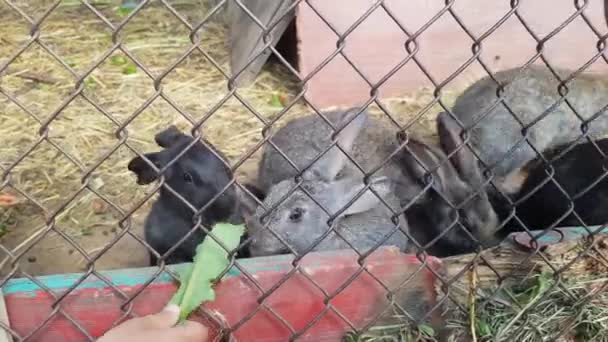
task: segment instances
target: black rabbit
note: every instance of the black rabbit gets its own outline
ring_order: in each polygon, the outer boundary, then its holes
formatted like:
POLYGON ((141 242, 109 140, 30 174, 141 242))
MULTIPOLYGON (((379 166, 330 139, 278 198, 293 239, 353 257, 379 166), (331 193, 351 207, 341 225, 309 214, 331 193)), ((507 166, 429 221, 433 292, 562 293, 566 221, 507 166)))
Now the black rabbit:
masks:
MULTIPOLYGON (((147 217, 144 226, 145 240, 157 253, 150 252, 150 265, 157 265, 159 257, 165 254, 192 230, 196 222, 194 221, 195 211, 206 205, 231 182, 233 175, 229 167, 215 155, 225 157, 218 151, 212 151, 199 140, 191 146, 194 138, 183 133, 174 126, 171 126, 155 136, 155 142, 164 149, 162 151, 144 154, 145 158, 154 164, 159 170, 187 149, 164 173, 166 184, 189 203, 185 203, 164 186, 160 190, 160 195, 147 217)), ((201 215, 201 222, 208 230, 217 222, 244 223, 243 215, 256 206, 256 200, 234 183, 224 191, 201 215)), ((196 247, 206 236, 202 229, 196 229, 185 241, 164 259, 167 264, 191 262, 195 254, 196 247)), ((148 184, 156 179, 156 172, 149 163, 140 157, 136 157, 129 162, 128 169, 137 175, 137 183, 141 185, 148 184)), ((261 191, 251 185, 245 185, 246 189, 257 197, 263 199, 261 191)), ((236 256, 242 257, 249 255, 240 253, 236 256)), ((240 251, 247 252, 244 247, 240 251)))
MULTIPOLYGON (((588 142, 576 144, 573 148, 568 150, 569 144, 565 144, 544 153, 546 159, 551 166, 543 164, 539 157, 525 167, 528 175, 515 199, 517 219, 512 219, 509 225, 509 231, 520 231, 525 228, 521 226, 520 221, 530 230, 543 230, 553 226, 557 227, 601 225, 608 223, 608 182, 606 178, 608 174, 608 139, 601 139, 592 143, 588 142)), ((497 206, 501 218, 506 218, 511 210, 508 206, 497 206)))

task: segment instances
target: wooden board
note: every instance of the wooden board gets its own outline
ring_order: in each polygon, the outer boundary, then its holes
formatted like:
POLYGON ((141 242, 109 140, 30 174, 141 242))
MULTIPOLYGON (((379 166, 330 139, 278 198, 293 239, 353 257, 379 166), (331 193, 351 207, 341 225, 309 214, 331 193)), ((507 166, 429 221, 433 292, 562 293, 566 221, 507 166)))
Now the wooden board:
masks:
MULTIPOLYGON (((230 37, 231 69, 231 74, 234 75, 246 67, 246 69, 237 79, 238 86, 248 86, 253 82, 270 55, 271 51, 267 49, 248 66, 249 61, 261 52, 265 44, 263 40, 262 30, 258 24, 238 5, 232 0, 228 4, 230 37)), ((244 0, 242 2, 247 8, 257 19, 261 23, 267 27, 272 23, 280 19, 292 3, 292 0, 244 0)), ((272 46, 276 45, 295 15, 293 11, 284 17, 272 30, 272 46)))
MULTIPOLYGON (((291 333, 285 322, 298 332, 318 316, 322 315, 297 341, 340 341, 345 332, 351 330, 341 315, 360 328, 369 323, 389 306, 384 287, 365 272, 355 276, 354 281, 328 302, 340 315, 326 308, 324 293, 298 271, 263 302, 266 306, 282 317, 282 321, 266 309, 256 310, 262 292, 234 267, 216 288, 216 300, 205 305, 205 309, 221 317, 229 327, 253 313, 249 321, 238 328, 234 335, 237 341, 287 341, 291 333)), ((410 281, 397 292, 394 299, 414 317, 419 317, 435 305, 434 278, 429 268, 440 269, 440 261, 428 257, 426 267, 414 256, 401 254, 395 248, 381 248, 366 259, 365 266, 372 274, 390 288, 399 288, 403 281, 411 277, 410 281)), ((91 276, 62 302, 61 308, 94 337, 102 335, 122 313, 119 308, 123 302, 107 284, 91 276)), ((12 328, 22 336, 32 333, 52 312, 53 298, 30 279, 15 279, 8 282, 3 289, 12 328)), ((300 263, 301 267, 327 294, 332 295, 361 269, 357 262, 358 256, 351 250, 321 253, 310 253, 300 263)), ((290 255, 239 260, 240 265, 249 272, 263 289, 269 289, 293 269, 290 255)), ((164 273, 134 300, 134 313, 141 315, 157 312, 166 304, 176 289, 168 274, 164 273)), ((57 315, 27 341, 75 342, 88 340, 71 322, 61 315, 57 315)), ((132 294, 154 275, 156 268, 109 271, 102 274, 127 295, 132 294)), ((81 273, 40 277, 37 280, 56 293, 64 291, 82 276, 81 273)), ((216 335, 218 327, 212 325, 212 336, 216 335)))

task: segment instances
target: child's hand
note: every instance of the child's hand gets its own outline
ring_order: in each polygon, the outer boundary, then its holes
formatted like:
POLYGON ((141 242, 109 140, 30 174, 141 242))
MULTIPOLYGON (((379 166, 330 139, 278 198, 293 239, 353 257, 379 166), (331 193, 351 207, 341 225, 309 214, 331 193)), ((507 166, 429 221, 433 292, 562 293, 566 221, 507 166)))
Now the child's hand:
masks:
POLYGON ((175 325, 179 318, 179 308, 174 305, 169 305, 162 311, 156 314, 131 319, 112 329, 98 340, 100 342, 146 342, 150 341, 167 342, 206 342, 208 338, 208 331, 206 327, 196 322, 187 321, 182 324, 175 325))

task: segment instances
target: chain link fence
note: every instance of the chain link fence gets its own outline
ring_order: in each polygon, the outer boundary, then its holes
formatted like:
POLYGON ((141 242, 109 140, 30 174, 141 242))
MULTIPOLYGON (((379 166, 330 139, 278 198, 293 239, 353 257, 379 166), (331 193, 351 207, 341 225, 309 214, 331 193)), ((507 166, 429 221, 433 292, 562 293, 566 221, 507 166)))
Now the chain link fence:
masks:
MULTIPOLYGON (((439 340, 439 336, 424 324, 434 313, 448 309, 452 340, 606 341, 607 298, 605 293, 603 239, 595 237, 607 221, 602 213, 606 154, 603 133, 608 82, 581 75, 590 64, 607 62, 605 27, 594 26, 585 11, 591 1, 573 1, 571 16, 546 36, 538 36, 520 13, 520 1, 510 1, 511 10, 479 37, 471 33, 449 0, 430 21, 413 33, 406 23, 396 22, 408 39, 403 44, 408 56, 377 83, 370 82, 345 53, 349 35, 376 10, 395 18, 385 1, 376 1, 347 31, 337 32, 336 50, 308 75, 301 75, 270 43, 266 43, 277 63, 265 68, 254 87, 240 90, 235 81, 244 70, 227 71, 226 55, 213 49, 224 45, 225 28, 214 20, 227 1, 211 4, 141 1, 125 12, 106 2, 88 1, 2 1, 4 47, 0 56, 1 131, 2 152, 0 193, 14 201, 2 207, 2 287, 16 277, 27 277, 54 297, 53 313, 26 337, 1 324, 18 341, 28 341, 56 315, 67 319, 90 340, 95 339, 61 304, 87 277, 98 277, 122 299, 126 317, 132 315, 132 303, 154 279, 129 296, 100 273, 100 269, 158 265, 157 277, 166 272, 177 277, 166 265, 191 260, 196 246, 216 222, 246 223, 250 233, 230 256, 242 257, 294 253, 293 269, 273 287, 265 290, 237 259, 232 264, 259 290, 258 309, 224 330, 227 335, 238 330, 261 309, 271 314, 291 331, 291 341, 303 336, 326 312, 334 312, 354 333, 350 340, 378 340, 378 319, 360 328, 330 304, 340 291, 326 292, 300 264, 303 257, 313 251, 349 249, 357 254, 361 272, 373 277, 364 261, 382 245, 395 245, 421 259, 421 268, 432 270, 441 285, 436 306, 416 317, 394 301, 388 310, 402 318, 403 328, 393 329, 385 340, 439 340), (428 79, 435 87, 415 110, 403 118, 379 98, 379 87, 405 65, 415 64, 426 76, 430 73, 417 57, 417 39, 442 16, 449 16, 472 40, 470 59, 445 80, 428 79), (307 82, 336 57, 344 58, 370 87, 370 95, 357 110, 324 112, 306 100, 307 82), (508 20, 517 20, 535 41, 536 50, 520 72, 494 73, 481 56, 484 42, 508 20), (326 308, 300 330, 293 327, 264 300, 296 273, 324 293, 326 308), (597 38, 597 53, 576 71, 564 72, 549 63, 543 51, 552 38, 576 20, 583 20, 597 38), (474 63, 482 66, 488 76, 458 97, 453 105, 446 102, 446 85, 474 63), (578 226, 587 237, 581 248, 559 254, 538 242, 555 234, 568 235, 562 226, 578 226), (488 250, 514 232, 529 232, 531 251, 516 260, 488 250), (37 280, 41 274, 84 271, 66 292, 56 293, 37 280), (432 145, 417 138, 410 126, 425 117, 431 122, 439 143, 432 145), (438 272, 427 263, 426 254, 446 257, 447 273, 438 272), (77 31, 91 22, 99 33, 84 41, 77 31), (37 267, 37 258, 54 260, 51 268, 37 267), (521 282, 523 270, 544 271, 521 282), (496 285, 482 290, 470 285, 485 281, 496 285), (229 146, 235 140, 247 141, 237 147, 229 146), (284 124, 297 117, 299 124, 284 124), (595 269, 585 268, 592 259, 595 269), (543 72, 532 64, 545 65, 543 72)), ((284 14, 264 27, 264 42, 270 42, 275 25, 302 3, 315 9, 315 1, 295 0, 284 14)), ((255 19, 243 0, 235 0, 233 5, 255 19)), ((391 298, 398 290, 383 285, 391 298)), ((331 28, 331 19, 315 13, 331 28)), ((355 279, 344 279, 343 290, 355 279)))

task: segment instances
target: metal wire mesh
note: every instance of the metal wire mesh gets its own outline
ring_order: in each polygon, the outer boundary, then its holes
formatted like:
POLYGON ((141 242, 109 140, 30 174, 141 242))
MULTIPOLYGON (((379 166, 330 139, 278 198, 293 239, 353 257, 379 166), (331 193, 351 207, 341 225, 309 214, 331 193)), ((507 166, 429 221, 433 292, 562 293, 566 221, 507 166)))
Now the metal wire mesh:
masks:
MULTIPOLYGON (((455 0, 446 0, 443 8, 415 33, 407 29, 408 24, 400 22, 384 0, 375 1, 347 30, 339 30, 317 9, 313 1, 295 0, 285 12, 266 25, 257 19, 243 0, 234 0, 234 5, 246 13, 263 31, 264 50, 268 50, 299 82, 302 90, 271 120, 250 104, 237 87, 235 80, 261 53, 252 57, 244 68, 227 73, 201 44, 201 36, 206 24, 218 15, 227 1, 221 1, 214 5, 200 22, 194 25, 167 0, 156 3, 178 20, 190 32, 188 48, 161 72, 152 71, 124 43, 123 28, 153 1, 143 0, 120 22, 113 22, 92 2, 82 1, 81 6, 91 13, 111 31, 111 47, 84 70, 78 72, 48 44, 40 38, 46 21, 63 2, 57 0, 36 16, 25 11, 18 1, 4 0, 6 6, 28 23, 30 39, 0 65, 0 76, 33 45, 41 48, 73 77, 70 93, 57 108, 49 109, 44 117, 35 114, 10 91, 0 86, 0 94, 37 122, 36 140, 9 163, 1 164, 2 180, 0 191, 10 188, 45 213, 45 227, 22 248, 0 245, 10 269, 2 280, 1 287, 18 275, 30 279, 54 298, 53 311, 30 335, 20 336, 4 324, 0 323, 17 341, 27 341, 58 315, 68 319, 89 341, 95 338, 62 307, 64 299, 90 276, 105 282, 123 302, 124 318, 131 316, 132 302, 163 272, 173 273, 165 266, 173 253, 202 231, 210 235, 204 213, 236 186, 246 190, 234 177, 202 207, 189 203, 187 198, 167 183, 167 172, 182 158, 202 144, 232 173, 237 173, 241 165, 261 149, 273 147, 296 171, 294 186, 262 216, 262 222, 294 194, 304 194, 326 213, 328 228, 307 248, 297 251, 281 233, 271 231, 272 236, 282 242, 285 251, 295 252, 291 270, 271 288, 265 288, 236 260, 231 263, 259 290, 258 308, 233 325, 224 328, 226 335, 236 331, 261 310, 269 313, 291 332, 290 341, 300 338, 325 315, 331 312, 355 332, 362 333, 379 321, 380 315, 366 326, 356 326, 332 304, 332 300, 361 274, 374 278, 392 299, 400 289, 388 287, 365 266, 365 259, 395 233, 402 233, 414 241, 416 226, 410 221, 417 198, 436 192, 455 215, 447 227, 437 228, 441 233, 429 241, 412 242, 424 268, 430 269, 439 279, 443 290, 438 299, 438 304, 422 317, 415 317, 416 324, 427 319, 444 304, 454 306, 457 312, 468 314, 470 309, 462 305, 450 288, 483 262, 500 282, 509 278, 481 250, 481 240, 475 231, 470 230, 463 214, 467 203, 491 185, 493 168, 522 145, 530 146, 546 168, 548 177, 543 184, 553 183, 564 196, 569 207, 560 220, 572 213, 576 214, 574 202, 592 188, 570 195, 554 178, 556 162, 578 142, 593 142, 599 153, 595 158, 607 158, 588 131, 603 114, 607 101, 599 112, 582 116, 568 98, 569 83, 594 62, 607 59, 604 29, 595 27, 584 12, 590 1, 573 1, 572 15, 547 35, 539 36, 519 12, 521 1, 510 1, 510 11, 481 35, 474 35, 454 8, 455 0), (380 87, 406 65, 414 65, 424 73, 434 88, 432 101, 413 117, 417 119, 428 113, 434 104, 453 116, 452 109, 441 97, 444 87, 475 62, 481 66, 498 86, 495 103, 479 114, 479 120, 464 128, 465 143, 470 146, 469 134, 486 119, 491 120, 490 112, 497 106, 504 106, 521 125, 521 136, 510 151, 492 164, 483 166, 482 174, 488 179, 459 203, 450 202, 449 197, 437 190, 438 170, 459 152, 453 151, 425 170, 420 193, 395 211, 372 186, 374 175, 404 152, 417 155, 411 144, 410 123, 400 123, 380 99, 380 87), (298 103, 303 103, 326 122, 331 122, 325 114, 306 99, 307 82, 337 57, 343 58, 357 75, 369 85, 370 93, 358 114, 371 105, 376 105, 395 128, 401 131, 402 142, 392 154, 370 170, 360 165, 335 139, 346 125, 332 127, 332 145, 325 146, 309 164, 299 168, 300 162, 289 158, 273 140, 275 132, 270 130, 298 103), (517 20, 535 41, 536 51, 522 69, 541 61, 557 78, 559 100, 530 123, 522 123, 504 98, 505 87, 481 56, 484 42, 508 20, 517 20), (300 74, 271 43, 275 26, 301 4, 306 4, 337 36, 335 50, 307 75, 300 74), (117 118, 85 90, 87 78, 115 52, 121 52, 149 77, 153 85, 153 91, 143 104, 126 119, 117 118), (347 38, 375 11, 384 11, 408 38, 403 43, 408 55, 377 82, 370 81, 346 52, 347 38), (194 139, 161 167, 130 142, 129 125, 153 102, 160 97, 189 122, 194 139), (61 200, 61 205, 51 209, 14 181, 18 165, 43 143, 51 146, 79 170, 80 185, 77 191, 61 200), (115 139, 111 148, 101 152, 94 162, 86 165, 49 136, 49 131, 64 109, 76 100, 85 101, 112 123, 115 139), (92 183, 92 174, 120 148, 126 148, 143 159, 161 176, 157 188, 140 201, 127 207, 114 203, 92 183), (179 105, 163 88, 164 79, 193 53, 199 53, 220 72, 227 83, 227 92, 200 119, 179 105), (56 293, 38 281, 36 276, 24 271, 22 265, 28 251, 50 232, 57 234, 86 260, 86 271, 66 292, 56 293), (143 238, 134 232, 132 216, 163 189, 185 205, 193 218, 191 230, 174 246, 164 251, 157 251, 143 238), (231 165, 210 143, 201 137, 200 129, 223 105, 234 99, 263 125, 261 140, 231 165), (91 193, 120 214, 118 233, 94 253, 89 253, 75 239, 58 227, 58 217, 84 193, 91 193), (335 211, 327 207, 306 184, 307 170, 334 146, 338 147, 364 176, 365 186, 339 210, 335 211), (433 79, 427 65, 420 60, 418 38, 440 18, 448 15, 472 39, 471 58, 444 80, 433 79), (132 295, 127 295, 99 272, 96 262, 126 236, 135 239, 159 260, 158 272, 132 295), (343 212, 361 198, 368 189, 380 198, 381 205, 391 212, 392 229, 366 252, 358 250, 335 226, 343 212), (358 255, 359 269, 336 290, 330 292, 316 282, 301 265, 302 258, 317 247, 332 233, 358 255), (560 76, 544 55, 546 44, 574 20, 583 20, 597 38, 597 54, 587 61, 581 61, 581 67, 570 75, 560 76), (302 329, 295 328, 265 300, 293 276, 306 278, 324 297, 325 308, 302 329), (531 128, 564 103, 580 121, 580 135, 561 153, 550 159, 531 140, 531 128), (477 257, 462 262, 458 271, 450 277, 438 273, 426 263, 424 253, 449 234, 459 234, 470 240, 477 257), (409 222, 409 231, 403 227, 403 213, 409 222)), ((555 265, 539 246, 523 261, 522 265, 533 259, 544 261, 552 272, 552 285, 578 299, 564 284, 563 274, 573 265, 600 252, 592 239, 603 227, 589 227, 579 215, 580 226, 585 228, 591 242, 569 264, 555 265)), ((520 312, 511 330, 504 331, 500 337, 508 340, 517 333, 516 326, 528 324, 526 314, 536 306, 531 304, 516 309, 520 312)), ((579 303, 580 312, 604 290, 602 286, 583 294, 584 300, 579 303)), ((552 336, 537 336, 554 340, 572 335, 576 327, 574 321, 552 336)), ((508 220, 518 221, 529 234, 533 229, 517 218, 516 202, 510 202, 508 220)), ((488 305, 500 295, 501 287, 491 293, 486 293, 477 306, 488 305)), ((397 310, 402 317, 413 316, 394 301, 384 312, 397 310)), ((533 238, 533 243, 561 224, 558 219, 533 238)), ((608 171, 604 170, 592 187, 599 184, 608 171)), ((242 243, 239 250, 245 250, 252 238, 242 243)), ((399 288, 406 288, 409 283, 407 279, 399 288)), ((271 230, 268 219, 264 229, 271 230)), ((425 162, 417 156, 418 163, 425 162)))

